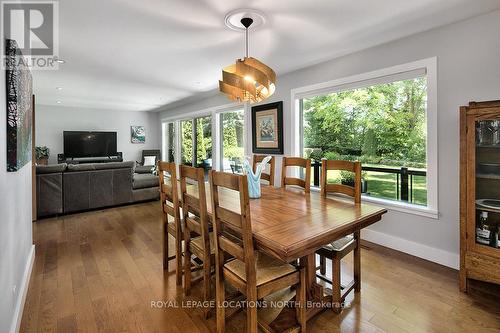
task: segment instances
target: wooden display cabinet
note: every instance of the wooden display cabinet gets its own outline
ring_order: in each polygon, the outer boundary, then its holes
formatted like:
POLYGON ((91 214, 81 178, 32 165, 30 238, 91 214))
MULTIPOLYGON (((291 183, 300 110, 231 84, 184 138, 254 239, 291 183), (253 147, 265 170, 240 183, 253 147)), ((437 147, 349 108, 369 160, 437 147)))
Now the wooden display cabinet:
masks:
POLYGON ((468 280, 471 279, 500 284, 500 250, 498 243, 498 235, 500 223, 500 101, 491 101, 487 102, 472 102, 460 108, 460 289, 468 292, 468 280))

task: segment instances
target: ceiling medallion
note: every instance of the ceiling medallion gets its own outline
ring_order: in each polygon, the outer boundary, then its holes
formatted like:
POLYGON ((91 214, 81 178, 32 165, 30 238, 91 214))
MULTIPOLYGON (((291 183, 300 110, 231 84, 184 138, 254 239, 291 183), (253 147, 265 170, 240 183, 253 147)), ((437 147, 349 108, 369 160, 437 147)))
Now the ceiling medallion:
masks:
MULTIPOLYGON (((245 55, 244 59, 237 59, 235 63, 222 69, 222 80, 219 81, 219 87, 220 91, 226 94, 229 99, 241 102, 247 102, 254 103, 262 101, 271 96, 275 90, 276 74, 272 69, 257 59, 248 56, 248 30, 254 21, 250 14, 241 18, 240 22, 245 32, 245 55)), ((226 26, 230 22, 228 13, 226 17, 226 26)), ((261 23, 265 22, 262 15, 262 19, 261 23)))

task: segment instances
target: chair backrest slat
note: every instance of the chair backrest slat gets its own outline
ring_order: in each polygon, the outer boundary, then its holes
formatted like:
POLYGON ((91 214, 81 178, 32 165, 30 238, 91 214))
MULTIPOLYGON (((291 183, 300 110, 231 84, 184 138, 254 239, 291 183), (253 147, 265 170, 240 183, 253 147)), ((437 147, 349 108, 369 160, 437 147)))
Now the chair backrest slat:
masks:
MULTIPOLYGON (((209 220, 206 201, 205 183, 204 168, 195 168, 181 164, 179 175, 180 173, 181 194, 183 219, 185 228, 184 235, 186 242, 190 237, 192 231, 203 238, 205 244, 209 244, 209 220), (190 186, 196 186, 192 183, 196 183, 197 193, 197 197, 193 195, 192 191, 188 193, 188 181, 190 186)), ((210 249, 205 249, 206 251, 210 251, 210 249)))
POLYGON ((189 230, 194 232, 199 235, 201 235, 203 232, 200 221, 199 220, 198 222, 196 217, 189 216, 184 219, 184 221, 186 226, 189 230))
POLYGON ((322 196, 326 196, 329 193, 339 193, 347 195, 354 198, 355 203, 361 203, 361 175, 362 167, 360 162, 356 161, 356 162, 337 160, 322 160, 321 185, 321 192, 322 196), (351 186, 343 184, 328 184, 327 174, 328 170, 342 171, 346 171, 354 173, 354 186, 351 186))
POLYGON ((222 236, 218 238, 220 249, 228 253, 229 253, 236 258, 242 261, 246 260, 245 259, 243 247, 236 245, 236 243, 230 240, 224 236, 222 236))
POLYGON ((180 232, 180 216, 178 192, 176 167, 175 163, 171 163, 160 161, 158 165, 160 192, 160 196, 162 204, 163 220, 164 223, 168 223, 168 215, 173 216, 176 230, 176 234, 181 235, 180 232))
POLYGON ((355 189, 352 187, 347 185, 341 184, 327 184, 326 183, 325 188, 326 193, 341 193, 350 196, 354 198, 355 196, 355 189))
POLYGON ((311 160, 309 159, 297 157, 283 157, 282 162, 282 173, 281 177, 282 181, 280 186, 284 188, 288 185, 294 185, 302 187, 306 193, 310 192, 311 163, 311 160), (304 179, 292 177, 287 177, 287 167, 299 167, 304 168, 305 174, 304 179))
POLYGON ((198 177, 199 172, 197 168, 189 167, 190 166, 181 165, 180 169, 182 169, 182 175, 186 178, 188 178, 195 181, 199 178, 198 177))
POLYGON ((172 195, 172 188, 169 184, 161 183, 161 189, 162 193, 166 194, 170 196, 172 195))
POLYGON ((295 166, 304 167, 304 169, 307 165, 307 161, 309 161, 310 164, 310 160, 305 158, 297 157, 289 157, 285 156, 284 158, 286 158, 286 166, 295 166))
POLYGON ((321 164, 326 163, 326 166, 327 170, 339 170, 353 172, 353 174, 356 170, 356 162, 349 161, 343 160, 329 160, 323 159, 321 164))
POLYGON ((226 252, 244 262, 245 264, 247 285, 256 285, 255 261, 251 223, 249 198, 247 176, 219 172, 211 170, 209 175, 209 179, 211 190, 213 221, 216 237, 216 264, 220 269, 224 264, 224 257, 226 252), (239 192, 240 214, 220 206, 219 197, 219 190, 226 188, 239 192), (236 236, 240 241, 234 240, 236 236))
POLYGON ((232 190, 239 191, 240 184, 239 183, 239 179, 237 178, 231 177, 227 177, 228 173, 218 172, 216 173, 212 173, 213 181, 220 187, 227 188, 232 190))
POLYGON ((241 215, 238 214, 232 211, 219 206, 220 207, 216 207, 217 214, 218 218, 225 222, 226 225, 230 228, 241 233, 242 229, 241 215))
POLYGON ((303 179, 293 178, 286 178, 285 183, 285 185, 292 185, 299 186, 305 188, 306 185, 304 180, 303 179))
POLYGON ((163 206, 163 211, 164 213, 169 215, 173 217, 175 216, 175 208, 166 204, 164 205, 163 206))
POLYGON ((192 210, 192 213, 198 216, 199 216, 200 212, 200 203, 198 198, 192 195, 187 193, 183 193, 182 195, 183 195, 182 199, 184 200, 189 210, 192 210))
MULTIPOLYGON (((269 172, 270 173, 266 173, 264 169, 261 174, 261 179, 267 180, 268 181, 270 186, 274 186, 275 168, 275 160, 276 160, 274 156, 272 156, 268 163, 270 167, 269 172)), ((254 172, 256 171, 257 163, 259 163, 268 155, 253 155, 253 157, 252 168, 254 172)))

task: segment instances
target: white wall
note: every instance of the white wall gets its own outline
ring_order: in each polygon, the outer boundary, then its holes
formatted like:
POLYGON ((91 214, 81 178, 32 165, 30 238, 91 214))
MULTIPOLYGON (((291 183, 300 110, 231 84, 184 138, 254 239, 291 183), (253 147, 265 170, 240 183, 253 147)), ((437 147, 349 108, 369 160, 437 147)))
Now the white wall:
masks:
MULTIPOLYGON (((291 152, 291 112, 290 93, 291 89, 350 76, 396 65, 436 56, 438 60, 438 120, 439 206, 440 216, 438 220, 405 213, 391 211, 383 217, 382 221, 370 227, 363 237, 376 242, 452 267, 458 268, 459 238, 459 120, 458 107, 472 101, 500 99, 500 39, 498 35, 500 28, 500 10, 492 13, 428 31, 287 74, 278 77, 276 93, 267 102, 284 100, 284 108, 285 156, 291 152)), ((159 119, 166 118, 219 105, 228 104, 228 100, 221 94, 204 100, 166 110, 160 113, 159 119)), ((247 131, 247 140, 251 140, 251 131, 247 131)), ((277 179, 279 180, 280 166, 277 165, 277 179)))
POLYGON ((7 173, 6 150, 6 104, 5 71, 1 69, 0 80, 0 197, 0 320, 0 332, 14 332, 18 323, 17 319, 22 310, 22 302, 27 286, 34 250, 32 243, 32 209, 31 186, 31 162, 27 163, 20 171, 7 173))
POLYGON ((123 153, 123 160, 140 161, 142 149, 161 149, 160 142, 161 134, 156 113, 151 112, 102 110, 83 108, 55 106, 36 105, 36 146, 48 146, 50 150, 49 163, 57 163, 57 154, 63 152, 63 130, 117 131, 117 150, 123 153), (135 144, 131 143, 130 126, 135 125, 145 126, 146 136, 146 140, 145 144, 135 144))

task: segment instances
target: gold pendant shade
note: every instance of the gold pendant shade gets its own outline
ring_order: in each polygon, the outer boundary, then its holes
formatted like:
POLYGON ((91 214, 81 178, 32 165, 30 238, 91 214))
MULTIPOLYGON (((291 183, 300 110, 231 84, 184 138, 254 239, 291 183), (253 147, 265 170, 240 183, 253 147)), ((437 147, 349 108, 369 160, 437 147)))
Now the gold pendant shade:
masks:
POLYGON ((226 94, 229 99, 241 102, 245 102, 256 103, 264 100, 273 94, 275 90, 276 76, 275 72, 269 67, 257 59, 248 56, 248 30, 254 21, 249 17, 243 17, 240 21, 245 30, 245 57, 242 59, 237 59, 235 64, 223 68, 222 73, 222 80, 219 81, 219 87, 220 91, 226 94))
POLYGON ((246 57, 242 60, 238 59, 235 64, 225 67, 222 71, 222 79, 219 83, 220 91, 226 94, 229 99, 241 102, 249 102, 254 103, 259 102, 267 98, 273 94, 275 90, 276 76, 275 72, 269 67, 253 57, 246 57))

